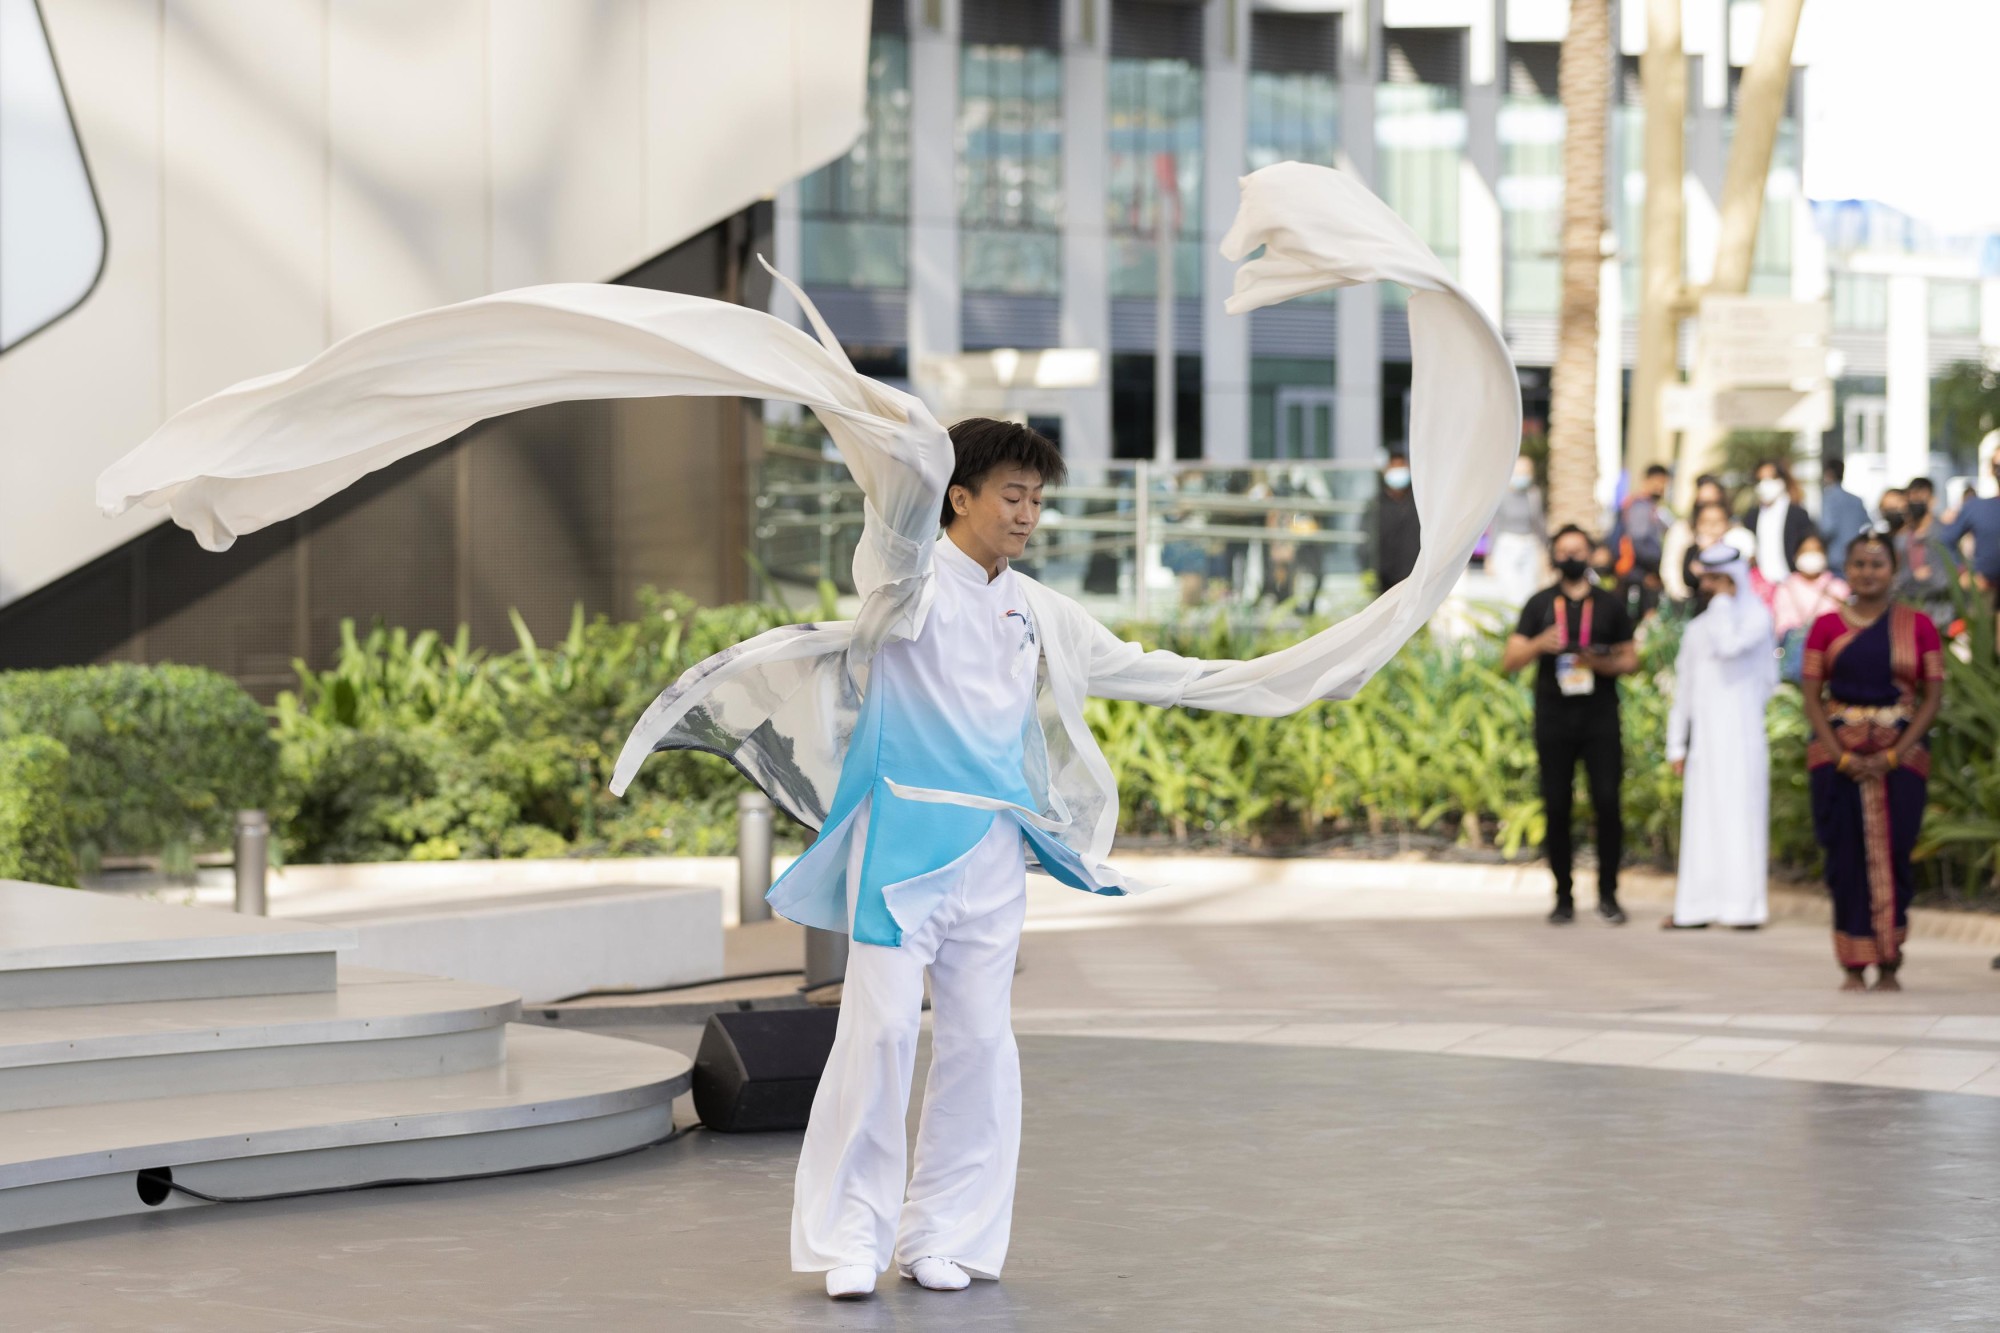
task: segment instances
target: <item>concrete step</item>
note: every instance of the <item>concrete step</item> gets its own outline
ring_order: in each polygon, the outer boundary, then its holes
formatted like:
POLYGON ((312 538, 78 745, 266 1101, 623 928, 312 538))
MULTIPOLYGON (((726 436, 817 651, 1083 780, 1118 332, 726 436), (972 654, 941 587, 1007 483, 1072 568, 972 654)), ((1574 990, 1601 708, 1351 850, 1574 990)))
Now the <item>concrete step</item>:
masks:
POLYGON ((427 977, 343 970, 338 990, 294 994, 0 1011, 0 1112, 148 1099, 170 1092, 176 1095, 414 1078, 490 1067, 506 1057, 503 1025, 519 1017, 519 997, 500 988, 427 977))
POLYGON ((356 943, 351 931, 0 879, 0 1010, 331 991, 335 984, 335 953, 356 943))
POLYGON ((710 981, 724 974, 721 893, 710 887, 610 884, 437 903, 398 904, 314 917, 320 923, 353 931, 356 945, 342 955, 350 963, 471 980, 506 987, 534 1002, 557 1000, 599 990, 645 991, 710 981))
POLYGON ((0 1113, 0 1233, 196 1204, 199 1200, 153 1187, 166 1171, 174 1182, 212 1195, 245 1196, 350 1186, 390 1178, 437 1178, 562 1163, 637 1147, 671 1132, 673 1099, 689 1087, 692 1062, 673 1051, 613 1038, 517 1025, 506 1026, 507 1059, 492 1067, 429 1077, 184 1095, 0 1113))

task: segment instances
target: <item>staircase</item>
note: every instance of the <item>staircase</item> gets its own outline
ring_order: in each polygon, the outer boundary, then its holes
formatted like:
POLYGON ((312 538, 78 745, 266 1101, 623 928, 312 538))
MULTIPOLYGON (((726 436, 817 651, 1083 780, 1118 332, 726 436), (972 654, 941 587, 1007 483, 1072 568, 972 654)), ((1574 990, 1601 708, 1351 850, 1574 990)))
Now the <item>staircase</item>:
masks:
POLYGON ((188 1191, 233 1198, 342 1187, 388 1179, 449 1177, 573 1162, 644 1145, 671 1132, 673 1099, 689 1087, 691 1062, 677 1053, 629 1041, 519 1024, 520 996, 493 986, 337 965, 336 952, 353 944, 352 932, 0 880, 0 1233, 204 1203, 188 1191))

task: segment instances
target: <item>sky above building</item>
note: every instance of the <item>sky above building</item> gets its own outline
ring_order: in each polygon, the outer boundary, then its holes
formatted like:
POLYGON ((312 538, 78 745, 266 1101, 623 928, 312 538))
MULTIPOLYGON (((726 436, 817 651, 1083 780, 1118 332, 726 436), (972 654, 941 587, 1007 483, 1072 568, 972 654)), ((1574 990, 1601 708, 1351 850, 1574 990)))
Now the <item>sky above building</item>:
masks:
POLYGON ((1806 0, 1798 42, 1798 59, 1807 66, 1804 190, 1814 200, 1873 199, 1946 231, 1965 233, 2000 231, 2000 172, 1993 169, 1989 147, 1992 130, 2000 120, 2000 83, 1994 76, 1994 53, 2000 50, 2000 0, 1806 0))

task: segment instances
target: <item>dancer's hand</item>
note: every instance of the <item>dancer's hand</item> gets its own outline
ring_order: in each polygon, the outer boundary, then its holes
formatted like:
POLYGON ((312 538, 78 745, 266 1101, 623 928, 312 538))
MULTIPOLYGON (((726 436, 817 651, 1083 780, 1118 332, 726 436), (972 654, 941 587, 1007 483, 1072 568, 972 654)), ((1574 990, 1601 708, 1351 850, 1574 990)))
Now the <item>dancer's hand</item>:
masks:
POLYGON ((1685 772, 1685 759, 1675 759, 1670 761, 1672 771, 1676 777, 1683 777, 1685 772))

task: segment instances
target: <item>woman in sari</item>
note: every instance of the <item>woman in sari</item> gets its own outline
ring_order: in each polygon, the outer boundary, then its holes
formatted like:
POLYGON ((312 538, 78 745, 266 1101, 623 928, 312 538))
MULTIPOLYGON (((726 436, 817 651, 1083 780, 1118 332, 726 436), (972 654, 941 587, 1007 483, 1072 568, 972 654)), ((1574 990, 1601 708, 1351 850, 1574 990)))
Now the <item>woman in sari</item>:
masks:
POLYGON ((1814 823, 1834 908, 1834 949, 1847 975, 1842 990, 1864 990, 1866 967, 1877 967, 1876 990, 1895 991, 1912 889, 1911 854, 1924 814, 1930 758, 1922 741, 1941 707, 1943 670, 1940 638, 1932 621, 1920 611, 1888 600, 1898 562, 1887 537, 1870 533, 1856 539, 1848 550, 1846 576, 1853 595, 1849 606, 1817 618, 1807 639, 1801 676, 1805 714, 1812 730, 1808 761, 1814 823))

